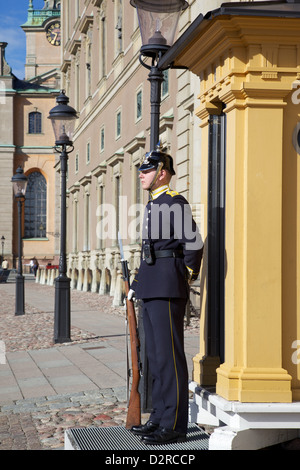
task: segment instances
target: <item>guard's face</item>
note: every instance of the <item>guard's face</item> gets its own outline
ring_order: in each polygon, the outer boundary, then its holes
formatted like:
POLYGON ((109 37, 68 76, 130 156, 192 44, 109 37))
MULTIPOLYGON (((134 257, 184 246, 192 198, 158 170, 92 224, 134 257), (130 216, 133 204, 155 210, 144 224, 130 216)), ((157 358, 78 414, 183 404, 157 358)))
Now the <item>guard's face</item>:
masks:
POLYGON ((156 173, 156 169, 150 169, 148 170, 140 171, 139 176, 139 177, 141 181, 142 188, 145 190, 149 189, 154 178, 156 173))

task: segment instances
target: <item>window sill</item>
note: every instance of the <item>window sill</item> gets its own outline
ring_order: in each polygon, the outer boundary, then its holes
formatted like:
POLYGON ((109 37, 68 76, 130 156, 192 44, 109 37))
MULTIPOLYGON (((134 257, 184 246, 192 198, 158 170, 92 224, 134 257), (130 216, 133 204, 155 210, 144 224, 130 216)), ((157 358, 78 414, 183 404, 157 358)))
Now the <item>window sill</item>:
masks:
POLYGON ((45 237, 46 238, 22 238, 23 241, 49 241, 49 238, 45 237))

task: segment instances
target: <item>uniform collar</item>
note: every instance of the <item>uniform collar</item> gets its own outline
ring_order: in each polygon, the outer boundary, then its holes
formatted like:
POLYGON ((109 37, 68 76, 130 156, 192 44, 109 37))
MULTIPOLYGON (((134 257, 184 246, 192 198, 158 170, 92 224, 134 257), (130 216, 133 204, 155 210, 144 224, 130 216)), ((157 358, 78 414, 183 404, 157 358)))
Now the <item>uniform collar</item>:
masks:
POLYGON ((150 191, 150 200, 154 200, 162 194, 169 190, 170 190, 169 185, 164 185, 152 191, 150 191))

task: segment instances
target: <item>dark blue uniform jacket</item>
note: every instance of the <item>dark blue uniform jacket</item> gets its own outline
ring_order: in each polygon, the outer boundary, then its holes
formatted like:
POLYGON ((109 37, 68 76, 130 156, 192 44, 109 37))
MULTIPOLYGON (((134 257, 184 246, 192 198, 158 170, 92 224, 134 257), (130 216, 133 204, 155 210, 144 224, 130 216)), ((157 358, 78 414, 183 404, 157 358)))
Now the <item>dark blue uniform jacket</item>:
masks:
POLYGON ((189 292, 188 283, 189 279, 195 280, 199 273, 203 250, 203 243, 195 222, 192 217, 191 209, 186 199, 175 191, 167 190, 155 199, 147 203, 143 225, 143 233, 141 265, 130 287, 135 291, 136 298, 142 299, 161 298, 187 298, 189 292), (173 250, 182 257, 169 256, 164 258, 156 258, 153 265, 147 264, 144 258, 144 249, 145 243, 151 243, 154 252, 161 250, 173 250))

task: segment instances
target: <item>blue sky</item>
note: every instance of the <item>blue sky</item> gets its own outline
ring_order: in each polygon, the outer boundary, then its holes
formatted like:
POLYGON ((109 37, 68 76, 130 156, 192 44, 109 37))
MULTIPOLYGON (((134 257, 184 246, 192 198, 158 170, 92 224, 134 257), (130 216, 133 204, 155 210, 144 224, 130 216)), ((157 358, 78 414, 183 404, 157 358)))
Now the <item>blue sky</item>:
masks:
MULTIPOLYGON (((18 78, 23 79, 25 75, 25 69, 24 67, 26 55, 26 36, 20 25, 25 23, 27 19, 27 13, 29 2, 29 0, 1 0, 0 31, 0 42, 7 42, 8 44, 6 51, 6 60, 11 67, 13 72, 18 78)), ((42 9, 44 5, 44 0, 33 0, 34 9, 42 9)))

